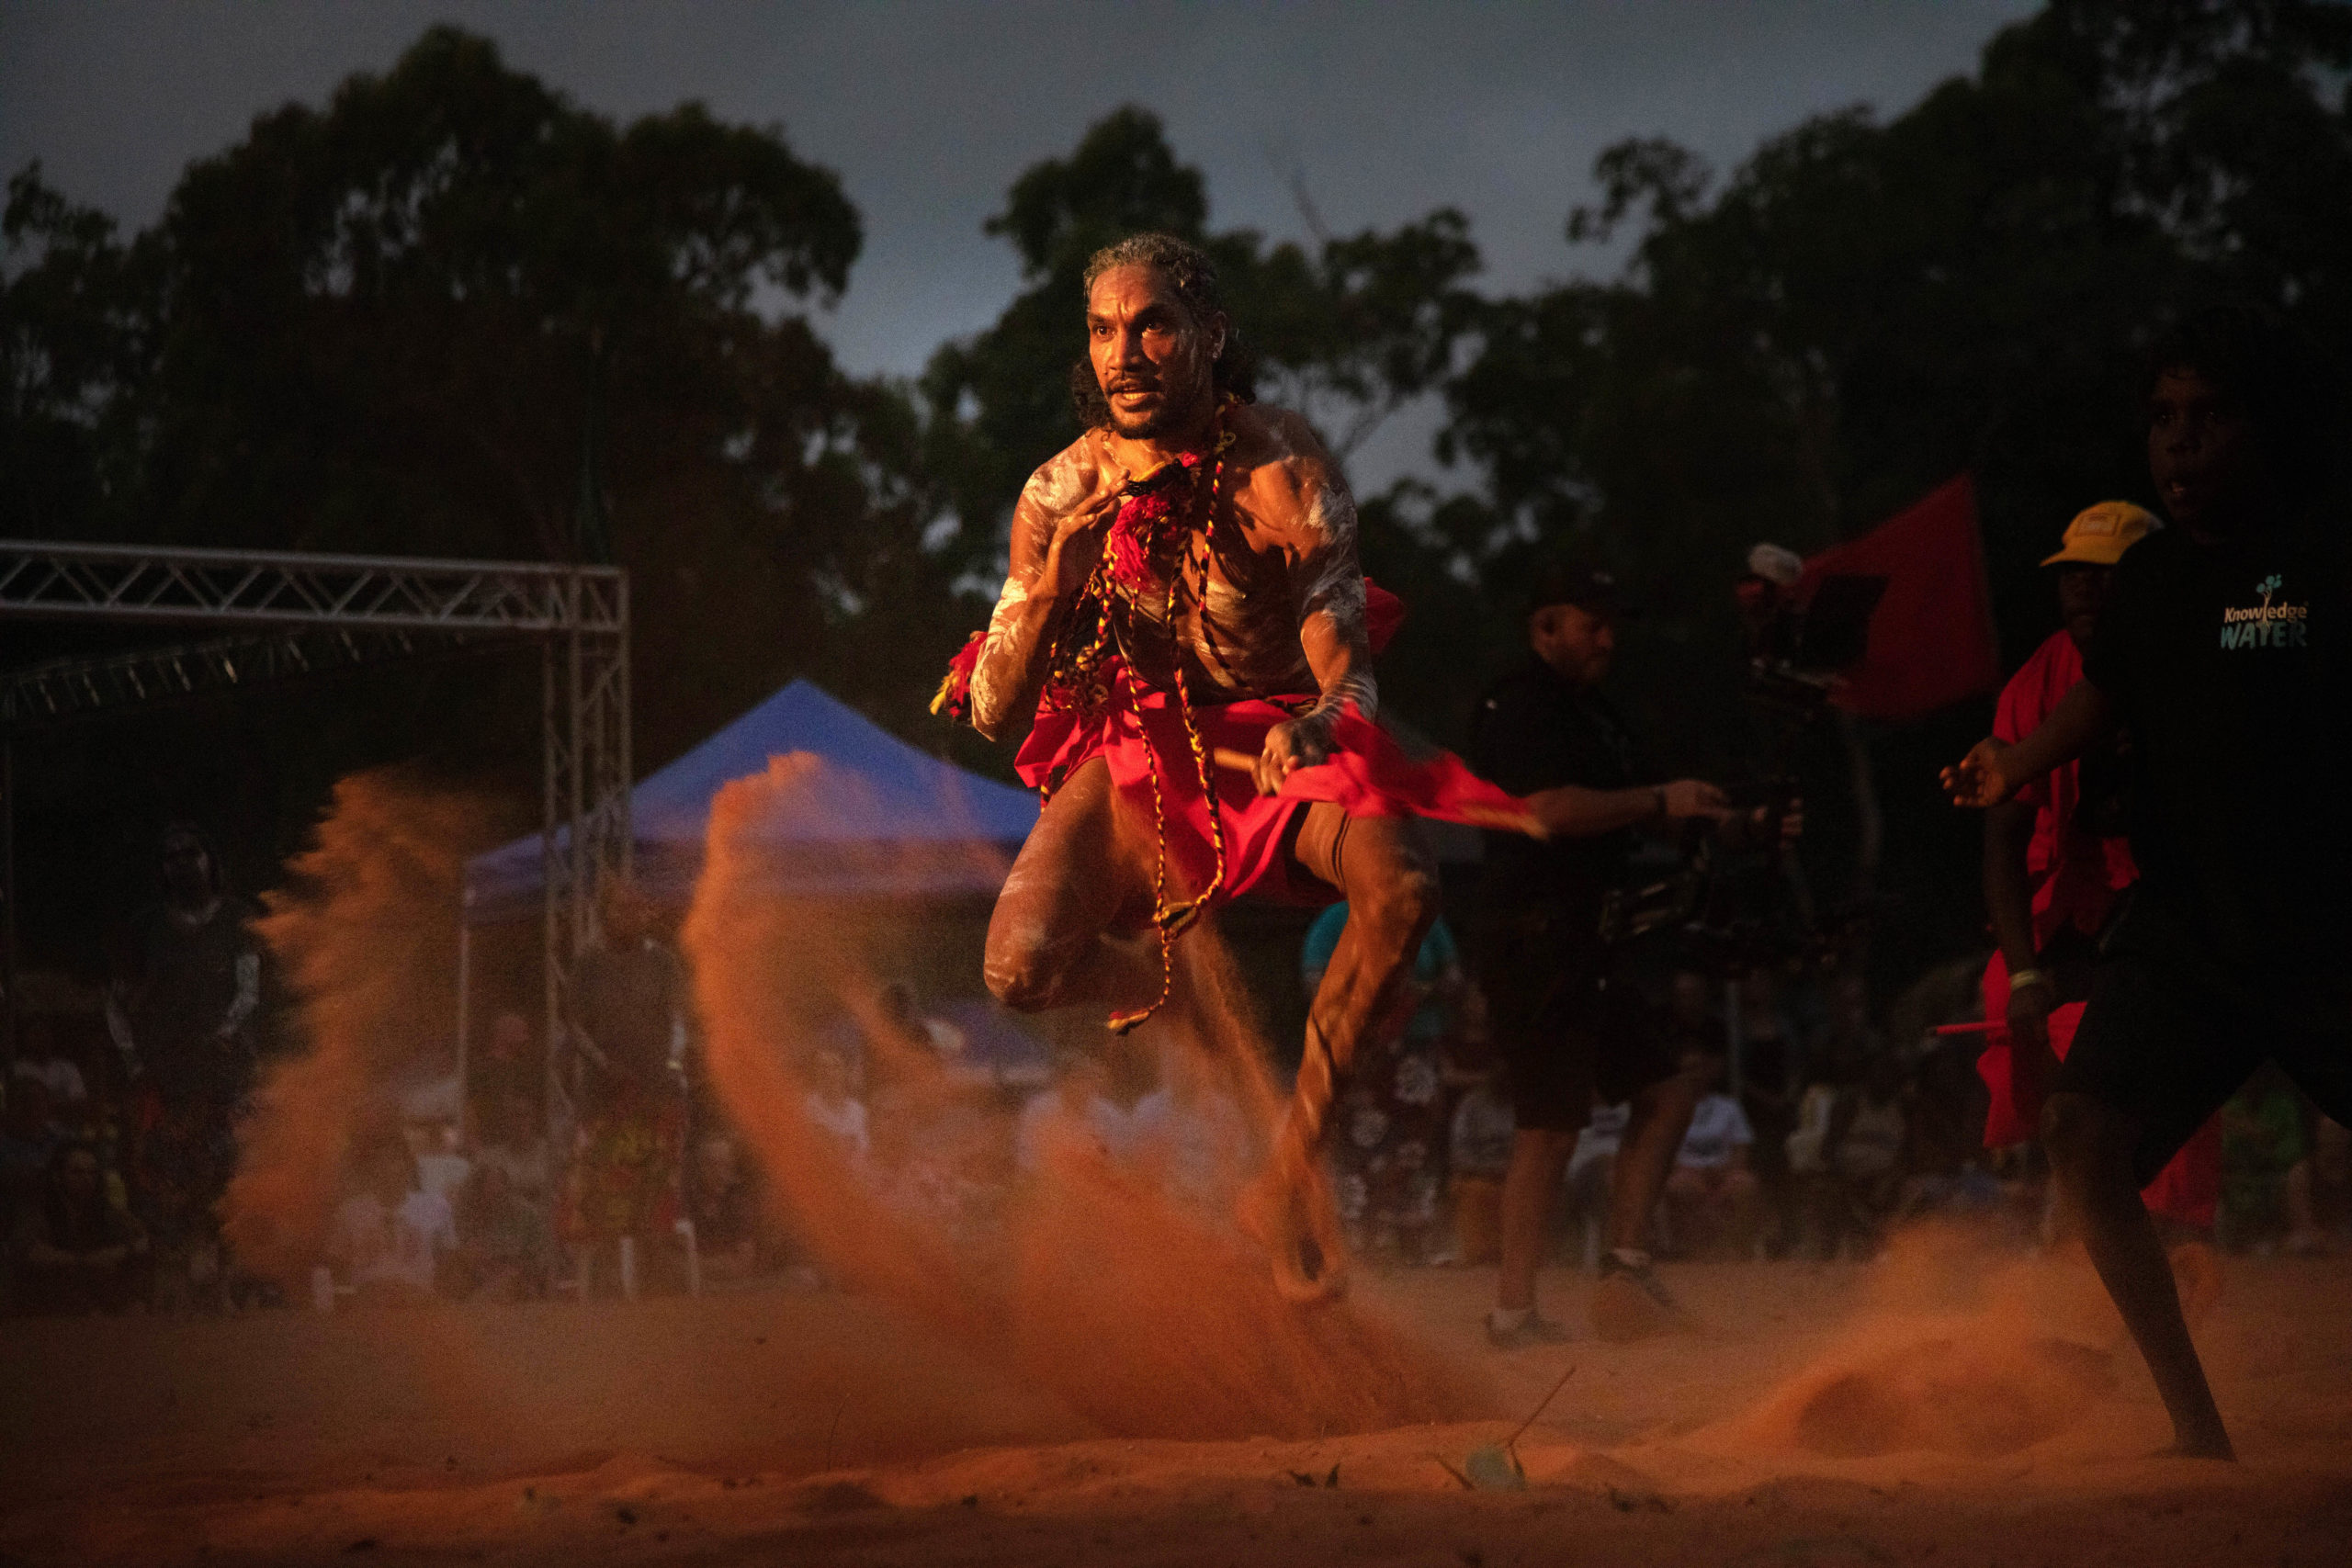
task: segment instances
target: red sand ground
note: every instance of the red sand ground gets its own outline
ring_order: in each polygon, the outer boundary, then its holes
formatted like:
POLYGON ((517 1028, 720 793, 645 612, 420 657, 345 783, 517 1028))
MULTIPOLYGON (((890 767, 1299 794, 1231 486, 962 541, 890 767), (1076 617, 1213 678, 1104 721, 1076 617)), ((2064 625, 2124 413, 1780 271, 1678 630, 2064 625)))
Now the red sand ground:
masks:
MULTIPOLYGON (((2352 1261, 2234 1263, 2201 1337, 2245 1461, 2233 1468, 2147 1457, 2167 1435, 2146 1376, 2128 1352, 2109 1358, 2080 1279, 2048 1269, 2005 1282, 1979 1260, 1942 1258, 2060 1337, 1985 1329, 2001 1317, 1890 1317, 1887 1301, 1927 1299, 1916 1258, 1866 1268, 1760 1265, 1668 1270, 1713 1327, 1707 1336, 1489 1356, 1474 1332, 1491 1272, 1366 1276, 1358 1292, 1408 1334, 1467 1364, 1498 1416, 1521 1415, 1571 1360, 1577 1375, 1519 1449, 1532 1484, 1524 1494, 1467 1493, 1445 1467, 1507 1430, 1501 1420, 1295 1440, 1175 1441, 1102 1438, 1079 1415, 866 1300, 831 1292, 174 1322, 135 1319, 8 1323, 0 1339, 0 1562, 730 1562, 1677 1564, 2333 1563, 2352 1562, 2352 1261)), ((1555 1309, 1581 1314, 1583 1286, 1559 1286, 1555 1309)))

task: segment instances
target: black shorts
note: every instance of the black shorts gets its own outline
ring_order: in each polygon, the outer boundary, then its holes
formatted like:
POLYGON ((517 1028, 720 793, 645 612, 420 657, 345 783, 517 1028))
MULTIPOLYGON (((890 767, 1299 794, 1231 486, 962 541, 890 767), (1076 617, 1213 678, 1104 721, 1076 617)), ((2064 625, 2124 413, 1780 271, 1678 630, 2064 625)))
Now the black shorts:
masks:
POLYGON ((2134 1155, 2135 1179, 2144 1185, 2267 1059, 2275 1061, 2327 1114, 2340 1122, 2352 1122, 2352 992, 2337 965, 2312 965, 2297 973, 2257 974, 2178 955, 2135 952, 2107 958, 2099 966, 2074 1042, 2052 1085, 2053 1092, 2079 1093, 2134 1117, 2141 1129, 2134 1155))
POLYGON ((1597 956, 1564 956, 1555 942, 1504 940, 1489 942, 1480 973, 1498 1052, 1509 1067, 1515 1126, 1521 1130, 1576 1131, 1588 1125, 1595 1102, 1614 1105, 1670 1077, 1679 1069, 1651 1008, 1634 983, 1597 956))

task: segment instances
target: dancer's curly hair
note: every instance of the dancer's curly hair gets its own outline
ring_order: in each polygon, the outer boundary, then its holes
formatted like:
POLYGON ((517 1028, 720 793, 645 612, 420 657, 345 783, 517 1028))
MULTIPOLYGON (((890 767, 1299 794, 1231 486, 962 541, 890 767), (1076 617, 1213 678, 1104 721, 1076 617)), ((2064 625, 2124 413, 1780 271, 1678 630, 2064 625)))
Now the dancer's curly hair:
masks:
MULTIPOLYGON (((1162 271, 1197 322, 1223 310, 1215 263, 1203 248, 1163 231, 1138 232, 1093 253, 1082 274, 1081 288, 1087 297, 1102 274, 1123 265, 1148 265, 1162 271)), ((1217 394, 1230 393, 1246 401, 1255 401, 1256 356, 1244 347, 1238 328, 1228 325, 1224 346, 1212 367, 1213 386, 1217 394)), ((1081 355, 1070 370, 1070 389, 1076 415, 1082 429, 1108 425, 1112 415, 1090 359, 1081 355)))

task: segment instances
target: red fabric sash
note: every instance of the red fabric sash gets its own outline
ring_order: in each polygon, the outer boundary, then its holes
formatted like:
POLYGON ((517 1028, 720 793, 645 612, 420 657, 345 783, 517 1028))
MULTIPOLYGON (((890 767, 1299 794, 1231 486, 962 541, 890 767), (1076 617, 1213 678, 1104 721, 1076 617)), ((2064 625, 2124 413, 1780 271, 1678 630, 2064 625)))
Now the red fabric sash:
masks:
MULTIPOLYGON (((1423 763, 1408 759, 1392 737, 1348 708, 1336 722, 1336 748, 1327 763, 1295 771, 1277 795, 1260 795, 1247 764, 1262 751, 1268 730, 1313 705, 1315 696, 1304 695, 1196 706, 1193 718, 1207 756, 1227 846, 1227 878, 1217 901, 1250 893, 1292 902, 1324 903, 1335 895, 1317 882, 1300 886, 1286 875, 1282 841, 1295 817, 1315 802, 1330 802, 1357 816, 1423 816, 1479 826, 1532 830, 1532 818, 1523 802, 1477 777, 1449 752, 1423 763)), ((1147 688, 1137 699, 1123 678, 1112 681, 1113 698, 1091 722, 1068 711, 1042 711, 1015 763, 1021 778, 1036 788, 1057 788, 1091 759, 1102 756, 1129 807, 1150 820, 1153 763, 1156 756, 1166 832, 1170 902, 1182 902, 1209 886, 1216 869, 1207 802, 1173 696, 1147 688)))
POLYGON ((1361 717, 1351 705, 1337 719, 1335 750, 1326 763, 1295 771, 1284 783, 1280 798, 1334 802, 1354 816, 1418 816, 1542 836, 1527 803, 1476 776, 1453 753, 1441 751, 1425 763, 1409 760, 1388 733, 1361 717))

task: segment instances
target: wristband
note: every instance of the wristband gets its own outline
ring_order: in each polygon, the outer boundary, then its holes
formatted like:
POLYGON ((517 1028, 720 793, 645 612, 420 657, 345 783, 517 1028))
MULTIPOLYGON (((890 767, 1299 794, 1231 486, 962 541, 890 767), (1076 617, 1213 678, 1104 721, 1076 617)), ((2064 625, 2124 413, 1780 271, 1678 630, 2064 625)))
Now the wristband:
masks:
POLYGON ((2052 986, 2051 978, 2047 972, 2038 967, 2030 967, 2013 972, 2009 976, 2009 987, 2013 991, 2030 986, 2040 986, 2047 988, 2052 986))
POLYGON ((1668 794, 1664 786, 1653 786, 1654 806, 1653 819, 1661 822, 1668 820, 1668 794))

